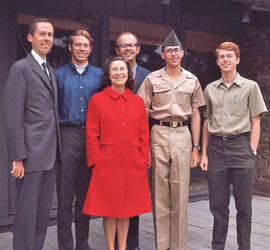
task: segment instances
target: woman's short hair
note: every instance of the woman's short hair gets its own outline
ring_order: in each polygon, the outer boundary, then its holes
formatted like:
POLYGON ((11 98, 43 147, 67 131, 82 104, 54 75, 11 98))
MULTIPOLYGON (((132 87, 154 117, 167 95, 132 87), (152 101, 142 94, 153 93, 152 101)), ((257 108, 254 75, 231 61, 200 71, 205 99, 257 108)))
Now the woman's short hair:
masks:
POLYGON ((103 69, 102 84, 100 88, 100 90, 104 90, 107 86, 111 86, 112 84, 110 78, 110 69, 112 62, 117 61, 121 61, 125 62, 126 65, 128 70, 128 78, 126 82, 125 87, 130 89, 132 92, 132 90, 134 87, 135 80, 133 76, 133 72, 130 65, 128 61, 121 56, 117 55, 118 56, 112 56, 108 58, 105 62, 103 69))
POLYGON ((237 58, 241 57, 240 56, 240 51, 238 45, 232 42, 224 42, 220 44, 217 48, 215 52, 216 59, 217 57, 218 59, 218 54, 219 50, 230 50, 234 51, 237 58))

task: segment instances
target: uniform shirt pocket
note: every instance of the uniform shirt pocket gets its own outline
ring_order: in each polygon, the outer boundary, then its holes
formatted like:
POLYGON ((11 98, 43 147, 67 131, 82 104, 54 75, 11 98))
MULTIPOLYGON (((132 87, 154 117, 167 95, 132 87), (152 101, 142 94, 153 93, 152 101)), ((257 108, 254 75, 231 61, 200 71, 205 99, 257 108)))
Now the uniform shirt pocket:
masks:
POLYGON ((160 107, 160 106, 165 105, 171 102, 172 94, 171 90, 171 86, 166 84, 163 85, 165 86, 153 85, 153 98, 152 105, 160 107))
POLYGON ((189 88, 185 87, 187 88, 177 88, 174 93, 175 95, 175 101, 181 106, 183 111, 186 112, 190 111, 191 103, 191 97, 194 91, 194 88, 189 88))

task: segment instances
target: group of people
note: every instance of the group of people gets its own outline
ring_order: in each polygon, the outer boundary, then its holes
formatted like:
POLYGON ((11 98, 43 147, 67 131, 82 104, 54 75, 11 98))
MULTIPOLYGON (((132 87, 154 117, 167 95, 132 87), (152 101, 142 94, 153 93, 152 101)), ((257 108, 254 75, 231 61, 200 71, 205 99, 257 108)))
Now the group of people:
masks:
POLYGON ((116 38, 115 49, 117 55, 107 59, 102 70, 89 64, 88 59, 92 50, 93 37, 86 30, 77 30, 68 38, 68 47, 71 54, 70 62, 54 71, 46 62, 46 56, 52 48, 54 31, 53 25, 46 19, 41 18, 33 21, 29 28, 27 39, 32 45, 32 51, 25 57, 11 66, 4 92, 4 128, 12 168, 11 173, 17 180, 18 193, 13 231, 13 250, 41 250, 45 239, 53 193, 56 182, 58 205, 57 231, 59 250, 89 250, 88 240, 90 216, 102 216, 108 250, 139 250, 139 215, 153 210, 156 250, 187 250, 187 216, 190 169, 200 164, 201 169, 207 172, 210 208, 214 218, 212 245, 213 250, 224 249, 228 229, 230 192, 230 184, 232 183, 237 212, 237 242, 240 250, 250 250, 253 173, 260 134, 260 118, 267 110, 257 83, 240 76, 236 68, 240 61, 240 49, 235 43, 225 42, 219 45, 215 53, 217 64, 221 71, 221 78, 207 85, 204 92, 196 76, 181 67, 184 50, 174 30, 164 39, 160 56, 165 62, 165 67, 152 73, 135 62, 140 49, 138 38, 130 32, 123 32, 116 38), (75 203, 74 219, 76 245, 73 241, 72 228, 74 199, 75 203), (147 171, 147 166, 151 167, 151 202, 147 171), (200 154, 201 113, 205 117, 202 128, 202 150, 200 154))

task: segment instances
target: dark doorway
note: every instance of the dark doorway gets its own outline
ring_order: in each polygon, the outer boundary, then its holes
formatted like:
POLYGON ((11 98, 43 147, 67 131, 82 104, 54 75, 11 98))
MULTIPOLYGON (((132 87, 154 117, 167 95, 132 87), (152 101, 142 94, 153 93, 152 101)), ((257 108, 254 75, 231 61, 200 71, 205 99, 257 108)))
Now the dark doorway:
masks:
POLYGON ((220 78, 220 72, 218 66, 217 66, 214 52, 209 52, 199 51, 188 49, 185 52, 185 66, 187 70, 188 70, 198 77, 199 80, 203 89, 204 89, 207 84, 211 82, 220 78))
MULTIPOLYGON (((220 78, 220 72, 217 66, 215 57, 214 52, 206 52, 187 49, 185 52, 185 68, 197 76, 200 82, 203 89, 205 88, 207 84, 211 82, 220 78)), ((196 201, 200 199, 208 198, 208 189, 206 177, 206 173, 201 170, 199 166, 196 168, 192 168, 190 176, 191 176, 190 181, 190 201, 196 201)), ((203 123, 203 117, 202 120, 203 123)))

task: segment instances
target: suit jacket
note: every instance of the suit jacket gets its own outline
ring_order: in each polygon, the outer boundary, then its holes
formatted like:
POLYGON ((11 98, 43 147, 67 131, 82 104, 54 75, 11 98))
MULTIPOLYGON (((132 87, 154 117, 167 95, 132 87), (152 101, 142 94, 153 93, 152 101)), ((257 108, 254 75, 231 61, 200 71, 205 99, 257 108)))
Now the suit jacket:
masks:
POLYGON ((133 93, 137 93, 138 90, 143 81, 148 74, 151 73, 150 71, 138 65, 137 66, 135 78, 136 79, 135 83, 135 86, 133 90, 132 91, 133 93))
POLYGON ((52 168, 55 162, 57 151, 61 152, 58 118, 58 102, 57 85, 54 71, 52 67, 48 67, 50 74, 51 82, 41 67, 30 53, 26 57, 18 61, 11 67, 6 84, 3 98, 4 104, 4 126, 5 134, 9 155, 11 161, 18 160, 23 160, 25 171, 30 172, 48 170, 52 168))

